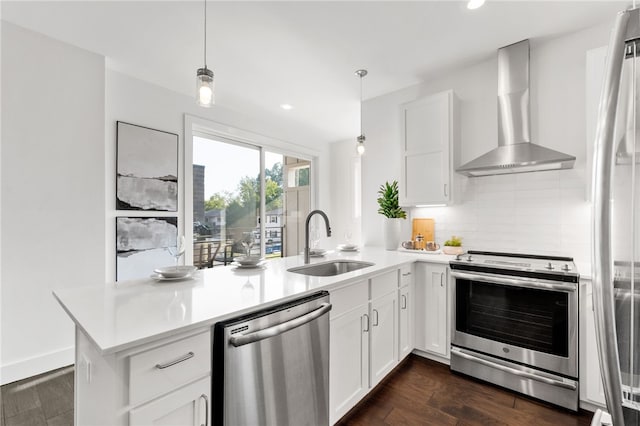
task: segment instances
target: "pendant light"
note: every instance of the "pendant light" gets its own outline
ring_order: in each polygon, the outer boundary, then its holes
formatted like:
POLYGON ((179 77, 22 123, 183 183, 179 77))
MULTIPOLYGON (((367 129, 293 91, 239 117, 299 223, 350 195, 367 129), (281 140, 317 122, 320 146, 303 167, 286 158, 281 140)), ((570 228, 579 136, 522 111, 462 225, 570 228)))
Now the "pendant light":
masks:
POLYGON ((207 38, 206 34, 207 30, 207 15, 206 11, 207 7, 206 0, 204 2, 204 68, 200 68, 197 70, 196 83, 196 98, 197 104, 203 107, 210 107, 215 103, 214 90, 214 72, 207 68, 206 53, 206 46, 207 38))
POLYGON ((362 103, 363 99, 362 98, 362 78, 368 74, 367 70, 363 69, 355 71, 355 74, 360 77, 360 134, 357 138, 356 150, 359 156, 363 155, 365 151, 365 147, 364 143, 366 139, 363 133, 362 128, 362 103))

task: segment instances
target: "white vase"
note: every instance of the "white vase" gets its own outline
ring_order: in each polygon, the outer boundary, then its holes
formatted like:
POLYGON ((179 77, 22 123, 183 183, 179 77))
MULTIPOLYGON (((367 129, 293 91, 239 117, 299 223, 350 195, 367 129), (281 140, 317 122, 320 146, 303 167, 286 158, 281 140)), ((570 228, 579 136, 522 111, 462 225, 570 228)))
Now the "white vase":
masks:
POLYGON ((384 244, 386 250, 396 250, 400 243, 401 228, 401 224, 400 219, 396 218, 388 218, 384 217, 384 226, 383 230, 384 234, 384 244))

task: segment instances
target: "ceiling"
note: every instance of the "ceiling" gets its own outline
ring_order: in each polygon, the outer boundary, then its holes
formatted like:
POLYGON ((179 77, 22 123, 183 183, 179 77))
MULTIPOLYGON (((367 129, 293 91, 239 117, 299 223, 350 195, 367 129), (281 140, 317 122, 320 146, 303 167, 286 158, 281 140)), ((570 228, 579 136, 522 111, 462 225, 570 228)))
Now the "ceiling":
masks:
MULTIPOLYGON (((207 62, 216 75, 216 104, 257 117, 307 129, 313 140, 329 142, 354 138, 359 132, 359 82, 353 71, 368 68, 369 74, 363 81, 364 98, 370 98, 418 83, 453 68, 493 57, 497 48, 527 38, 547 38, 613 20, 616 12, 625 8, 629 2, 609 1, 489 1, 482 8, 470 12, 461 1, 336 1, 258 2, 209 0, 207 62), (289 112, 279 108, 284 102, 294 106, 289 112)), ((2 19, 105 56, 109 68, 191 96, 195 93, 195 70, 203 65, 203 1, 78 1, 64 2, 2 1, 2 19)))

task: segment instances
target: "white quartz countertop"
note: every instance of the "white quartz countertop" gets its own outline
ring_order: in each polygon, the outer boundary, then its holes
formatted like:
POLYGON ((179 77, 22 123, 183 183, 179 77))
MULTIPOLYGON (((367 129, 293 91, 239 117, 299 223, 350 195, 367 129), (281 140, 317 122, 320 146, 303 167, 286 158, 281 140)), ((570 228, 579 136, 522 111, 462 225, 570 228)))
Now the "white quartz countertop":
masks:
POLYGON ((330 252, 324 258, 311 258, 312 263, 319 263, 334 259, 352 259, 373 262, 374 266, 331 277, 317 277, 288 272, 287 269, 305 264, 302 256, 297 256, 270 260, 263 269, 238 269, 232 266, 220 267, 198 271, 191 280, 157 282, 152 278, 118 283, 105 283, 77 288, 64 288, 52 292, 59 302, 78 327, 88 336, 103 354, 109 354, 181 332, 212 325, 221 320, 279 303, 320 290, 329 290, 387 270, 418 261, 447 263, 453 256, 387 251, 380 248, 363 247, 358 253, 330 252))

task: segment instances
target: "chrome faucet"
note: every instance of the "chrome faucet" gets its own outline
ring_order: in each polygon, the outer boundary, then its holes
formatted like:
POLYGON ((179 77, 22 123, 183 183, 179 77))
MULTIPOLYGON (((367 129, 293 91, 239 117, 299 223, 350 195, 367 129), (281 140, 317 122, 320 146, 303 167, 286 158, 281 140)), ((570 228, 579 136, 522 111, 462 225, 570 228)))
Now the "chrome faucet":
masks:
POLYGON ((304 259, 304 263, 307 264, 310 262, 309 233, 310 234, 309 227, 310 229, 310 220, 314 214, 320 214, 323 218, 325 222, 326 228, 326 233, 327 237, 331 237, 331 230, 328 217, 323 211, 319 210, 312 210, 308 215, 306 219, 305 226, 305 236, 304 259))

